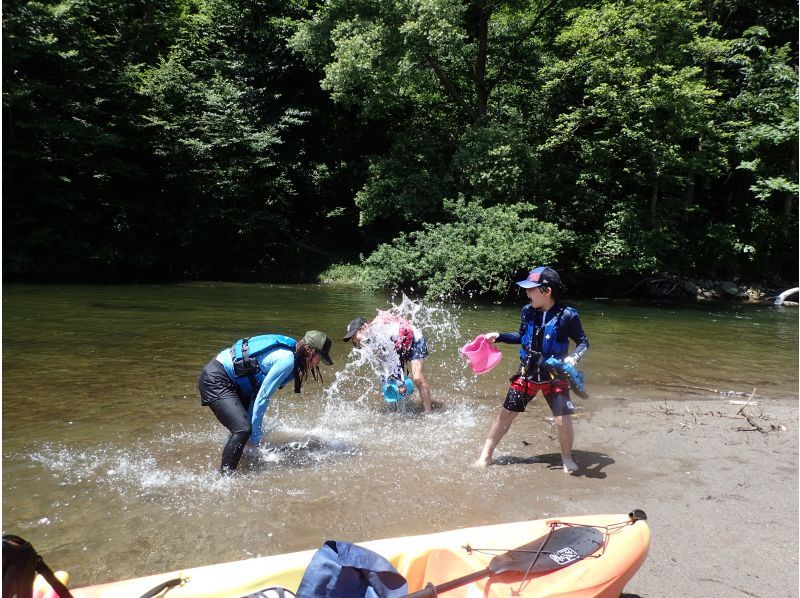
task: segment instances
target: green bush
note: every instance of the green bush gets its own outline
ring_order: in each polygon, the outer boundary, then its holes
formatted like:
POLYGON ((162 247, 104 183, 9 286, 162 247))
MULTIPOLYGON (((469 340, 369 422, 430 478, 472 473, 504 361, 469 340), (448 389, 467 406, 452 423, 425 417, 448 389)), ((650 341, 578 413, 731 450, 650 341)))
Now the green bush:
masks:
POLYGON ((534 208, 526 204, 501 205, 485 208, 477 202, 468 202, 461 198, 446 202, 445 207, 453 216, 452 222, 424 225, 422 230, 401 234, 391 243, 382 245, 364 261, 361 278, 366 287, 374 290, 396 288, 423 291, 428 299, 468 295, 504 295, 514 280, 537 264, 554 264, 567 246, 575 241, 573 234, 553 224, 537 220, 533 215, 534 208))

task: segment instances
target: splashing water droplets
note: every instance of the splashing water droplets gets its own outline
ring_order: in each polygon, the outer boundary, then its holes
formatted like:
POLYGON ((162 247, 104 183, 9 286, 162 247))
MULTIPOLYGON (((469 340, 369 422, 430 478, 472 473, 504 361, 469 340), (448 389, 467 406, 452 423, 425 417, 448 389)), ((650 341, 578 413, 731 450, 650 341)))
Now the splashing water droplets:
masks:
POLYGON ((401 470, 404 462, 427 462, 441 459, 446 452, 460 449, 467 432, 478 425, 477 410, 461 401, 462 391, 469 383, 457 347, 460 343, 459 312, 456 307, 428 306, 403 295, 400 302, 376 313, 363 343, 350 351, 349 358, 316 400, 310 391, 302 398, 286 393, 274 396, 264 421, 266 446, 246 449, 238 476, 222 477, 217 472, 219 453, 228 433, 214 421, 204 420, 203 425, 176 426, 130 445, 107 445, 78 450, 45 444, 32 458, 55 473, 61 485, 82 486, 90 479, 97 486, 113 489, 115 494, 161 504, 179 512, 196 512, 212 496, 225 496, 228 501, 250 494, 282 495, 302 481, 335 486, 344 472, 354 469, 401 470), (415 416, 422 410, 418 391, 405 400, 404 411, 382 399, 380 385, 401 367, 394 343, 400 319, 410 322, 416 335, 424 336, 435 359, 432 385, 437 411, 424 417, 415 416), (265 473, 269 475, 270 485, 263 487, 265 473))
MULTIPOLYGON (((397 377, 402 370, 395 344, 401 322, 406 321, 412 326, 415 338, 424 336, 431 350, 437 354, 437 360, 447 362, 445 356, 453 353, 452 348, 459 340, 458 318, 453 314, 457 309, 438 306, 428 306, 419 301, 415 301, 403 294, 400 303, 391 305, 388 309, 377 311, 364 335, 360 347, 354 347, 344 368, 337 372, 334 381, 324 392, 328 406, 333 410, 343 401, 365 406, 374 404, 375 395, 381 395, 376 385, 384 382, 393 376, 397 377)), ((459 376, 449 376, 450 381, 464 377, 460 375, 463 363, 459 360, 452 364, 447 363, 448 369, 458 368, 459 376)))

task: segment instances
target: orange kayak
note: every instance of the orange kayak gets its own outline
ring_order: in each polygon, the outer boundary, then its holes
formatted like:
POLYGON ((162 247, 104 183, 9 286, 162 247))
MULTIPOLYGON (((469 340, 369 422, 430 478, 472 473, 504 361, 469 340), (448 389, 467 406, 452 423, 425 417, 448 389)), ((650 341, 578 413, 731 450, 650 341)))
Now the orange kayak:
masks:
MULTIPOLYGON (((360 545, 388 559, 407 581, 409 594, 486 570, 486 576, 443 593, 450 598, 462 598, 523 596, 617 597, 645 560, 649 549, 650 531, 646 521, 623 514, 611 514, 556 518, 467 528, 437 533, 361 542, 360 545), (534 549, 518 553, 522 566, 515 560, 516 571, 494 571, 491 565, 514 549, 547 538, 547 542, 536 544, 534 549), (582 536, 584 544, 590 547, 578 553, 568 545, 575 534, 582 536), (563 544, 555 542, 561 533, 572 534, 563 544)), ((74 598, 137 598, 161 585, 169 586, 168 598, 238 598, 275 585, 295 592, 316 549, 297 552, 206 566, 74 589, 74 598)))

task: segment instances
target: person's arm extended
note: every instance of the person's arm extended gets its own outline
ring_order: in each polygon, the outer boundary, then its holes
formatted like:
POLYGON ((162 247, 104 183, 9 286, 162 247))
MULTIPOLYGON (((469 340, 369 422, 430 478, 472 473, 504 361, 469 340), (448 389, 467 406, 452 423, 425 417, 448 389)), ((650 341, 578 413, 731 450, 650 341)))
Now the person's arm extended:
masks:
POLYGON ((487 341, 491 343, 497 342, 501 342, 509 344, 520 344, 525 331, 525 327, 526 325, 524 315, 524 309, 522 315, 519 330, 518 332, 501 333, 495 332, 484 335, 487 341))
POLYGON ((499 342, 511 344, 521 344, 521 335, 515 331, 510 333, 498 333, 493 342, 499 342))
POLYGON ((261 385, 253 403, 251 419, 252 433, 249 442, 255 445, 259 444, 262 438, 262 431, 261 427, 262 421, 272 395, 280 384, 292 371, 294 367, 294 354, 288 350, 280 350, 281 354, 272 363, 268 372, 261 385))

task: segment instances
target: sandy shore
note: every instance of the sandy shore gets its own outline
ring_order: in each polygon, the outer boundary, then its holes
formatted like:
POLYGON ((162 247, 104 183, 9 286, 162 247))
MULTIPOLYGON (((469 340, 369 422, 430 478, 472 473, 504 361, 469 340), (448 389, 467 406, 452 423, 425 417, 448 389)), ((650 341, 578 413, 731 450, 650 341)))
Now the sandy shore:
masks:
POLYGON ((618 512, 622 503, 646 511, 653 536, 648 560, 626 588, 625 597, 691 596, 704 597, 756 596, 761 597, 798 596, 798 405, 796 401, 755 398, 744 410, 750 421, 737 414, 743 405, 732 405, 725 398, 717 401, 675 400, 659 402, 615 399, 578 417, 575 459, 583 468, 572 482, 570 512, 618 512))

